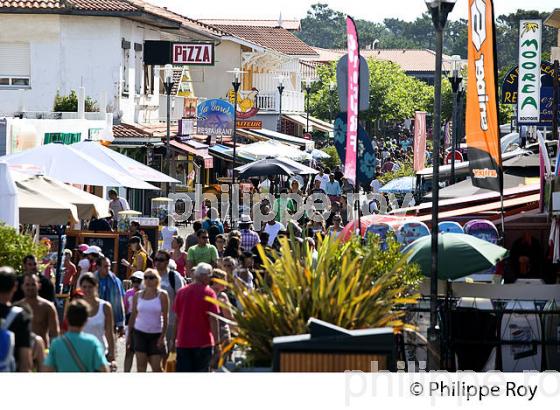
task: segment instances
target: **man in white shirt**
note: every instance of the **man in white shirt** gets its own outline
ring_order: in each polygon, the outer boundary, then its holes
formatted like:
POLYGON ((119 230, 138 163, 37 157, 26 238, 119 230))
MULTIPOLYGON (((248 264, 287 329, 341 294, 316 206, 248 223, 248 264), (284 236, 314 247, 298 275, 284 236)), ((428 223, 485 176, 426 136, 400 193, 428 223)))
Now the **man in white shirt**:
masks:
POLYGON ((118 196, 117 190, 111 189, 108 194, 110 199, 109 206, 113 213, 114 218, 118 220, 119 218, 119 212, 129 210, 130 208, 128 203, 126 199, 118 196))
POLYGON ((315 175, 315 180, 319 180, 321 183, 320 188, 324 190, 326 190, 325 187, 327 182, 329 182, 329 180, 330 168, 329 170, 328 168, 323 171, 321 168, 319 174, 315 175))
POLYGON ((285 229, 284 225, 277 221, 273 219, 273 220, 267 222, 267 223, 264 228, 264 232, 268 233, 269 237, 267 245, 269 246, 273 246, 273 244, 279 232, 285 230, 285 229))
POLYGON ((375 177, 370 184, 373 193, 379 193, 379 189, 383 186, 382 185, 378 178, 379 178, 381 172, 381 168, 378 166, 376 166, 376 170, 375 177))

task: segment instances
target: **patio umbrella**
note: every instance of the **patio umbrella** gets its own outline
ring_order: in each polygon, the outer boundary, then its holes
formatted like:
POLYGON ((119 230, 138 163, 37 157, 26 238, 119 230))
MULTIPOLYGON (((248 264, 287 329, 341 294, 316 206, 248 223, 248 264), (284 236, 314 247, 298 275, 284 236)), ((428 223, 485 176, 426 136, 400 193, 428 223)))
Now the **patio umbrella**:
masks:
POLYGON ((30 173, 34 175, 41 174, 54 178, 62 182, 77 184, 99 186, 120 186, 138 189, 149 189, 158 190, 159 188, 123 172, 116 166, 109 167, 92 157, 76 150, 67 145, 56 143, 52 143, 21 152, 0 157, 0 161, 8 164, 10 169, 25 173, 30 173))
POLYGON ((295 173, 286 165, 274 158, 272 159, 264 159, 235 168, 238 173, 238 177, 243 178, 253 177, 257 176, 280 175, 286 175, 290 176, 295 173))
POLYGON ((16 185, 19 191, 22 187, 36 192, 44 197, 56 199, 57 201, 72 204, 76 206, 79 219, 91 219, 92 216, 103 218, 109 216, 109 203, 108 201, 86 192, 48 177, 40 176, 30 176, 18 173, 16 177, 16 185))
MULTIPOLYGON (((508 251, 504 248, 469 235, 449 233, 440 233, 438 237, 438 243, 439 247, 438 256, 438 278, 445 280, 455 280, 490 268, 494 266, 507 255, 508 251)), ((425 276, 429 276, 431 271, 431 234, 418 239, 403 249, 403 254, 408 263, 417 263, 425 276)))
POLYGON ((71 203, 59 201, 47 196, 24 185, 18 187, 17 191, 20 223, 26 224, 49 225, 65 225, 69 222, 73 224, 78 223, 78 214, 77 207, 71 203))
POLYGON ((288 158, 282 157, 275 158, 275 159, 285 165, 290 169, 291 169, 294 174, 301 175, 314 175, 319 173, 319 171, 315 169, 300 163, 288 158))
POLYGON ((89 155, 108 167, 112 168, 116 168, 125 173, 133 176, 144 181, 152 182, 175 183, 181 182, 167 175, 124 155, 104 146, 97 141, 86 140, 81 142, 70 145, 70 147, 82 153, 89 155))
POLYGON ((0 203, 2 204, 0 207, 0 222, 19 230, 19 216, 17 196, 17 190, 10 171, 7 165, 0 163, 0 203))
POLYGON ((316 160, 329 159, 331 156, 325 152, 321 150, 317 149, 313 149, 311 152, 311 154, 312 158, 316 160))
POLYGON ((378 190, 383 193, 391 193, 395 194, 402 193, 414 192, 416 183, 416 178, 413 176, 402 177, 396 178, 390 181, 378 190))
POLYGON ((256 160, 274 157, 282 157, 289 158, 296 161, 304 161, 312 159, 312 155, 291 145, 272 140, 261 141, 242 146, 237 149, 238 154, 256 160))

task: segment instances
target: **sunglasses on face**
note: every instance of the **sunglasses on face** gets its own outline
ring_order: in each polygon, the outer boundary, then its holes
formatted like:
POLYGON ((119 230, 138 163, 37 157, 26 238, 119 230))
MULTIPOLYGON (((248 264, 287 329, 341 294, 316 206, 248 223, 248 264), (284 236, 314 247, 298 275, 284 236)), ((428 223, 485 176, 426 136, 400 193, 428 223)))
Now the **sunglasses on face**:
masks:
POLYGON ((205 239, 209 239, 209 237, 207 236, 203 236, 200 238, 205 239))
POLYGON ((144 280, 153 280, 157 278, 156 276, 144 276, 144 280))

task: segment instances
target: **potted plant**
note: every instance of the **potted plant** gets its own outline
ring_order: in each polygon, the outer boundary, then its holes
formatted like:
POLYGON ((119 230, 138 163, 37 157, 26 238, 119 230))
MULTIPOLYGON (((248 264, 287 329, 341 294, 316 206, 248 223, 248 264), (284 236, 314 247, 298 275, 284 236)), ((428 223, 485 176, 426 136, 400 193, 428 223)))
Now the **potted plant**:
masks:
POLYGON ((280 251, 259 249, 263 264, 262 271, 256 274, 257 290, 249 291, 241 285, 228 283, 230 290, 237 301, 239 309, 233 309, 234 317, 237 323, 237 336, 224 351, 230 351, 235 345, 245 351, 247 363, 254 367, 270 367, 272 356, 272 341, 274 337, 307 333, 306 325, 310 317, 314 317, 347 329, 358 329, 391 326, 402 326, 400 319, 403 312, 394 308, 397 303, 410 302, 422 278, 417 267, 403 262, 399 244, 392 238, 388 238, 386 245, 382 250, 378 237, 371 235, 364 241, 355 237, 344 244, 330 236, 319 241, 315 256, 305 240, 302 244, 296 240, 282 239, 280 251))

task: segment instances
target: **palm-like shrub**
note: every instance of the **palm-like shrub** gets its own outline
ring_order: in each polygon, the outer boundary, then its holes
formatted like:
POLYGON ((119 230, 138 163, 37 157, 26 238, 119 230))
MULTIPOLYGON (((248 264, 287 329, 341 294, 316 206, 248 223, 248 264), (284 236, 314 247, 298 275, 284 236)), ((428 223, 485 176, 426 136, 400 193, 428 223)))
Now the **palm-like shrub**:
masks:
POLYGON ((250 293, 241 286, 230 287, 241 308, 233 313, 238 326, 238 336, 236 342, 247 346, 247 358, 254 363, 270 363, 272 356, 272 339, 277 336, 307 333, 306 324, 311 316, 348 329, 356 329, 389 326, 398 323, 401 313, 394 309, 395 304, 411 297, 422 278, 415 266, 402 263, 399 244, 390 238, 386 250, 381 250, 377 237, 370 236, 364 244, 357 237, 346 243, 327 237, 318 244, 318 257, 314 268, 308 247, 293 241, 283 240, 280 251, 268 255, 260 248, 261 257, 264 261, 263 272, 258 275, 259 289, 250 293))
POLYGON ((15 229, 0 223, 0 266, 9 266, 19 271, 22 266, 22 262, 24 257, 31 254, 35 255, 39 260, 46 254, 46 250, 44 246, 33 242, 33 238, 27 235, 18 234, 15 229))

